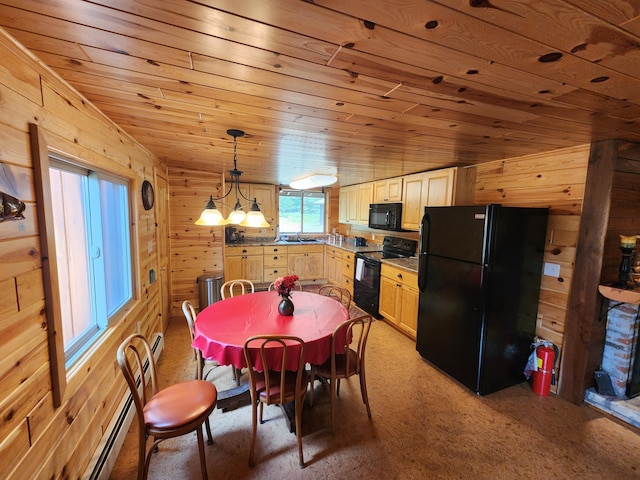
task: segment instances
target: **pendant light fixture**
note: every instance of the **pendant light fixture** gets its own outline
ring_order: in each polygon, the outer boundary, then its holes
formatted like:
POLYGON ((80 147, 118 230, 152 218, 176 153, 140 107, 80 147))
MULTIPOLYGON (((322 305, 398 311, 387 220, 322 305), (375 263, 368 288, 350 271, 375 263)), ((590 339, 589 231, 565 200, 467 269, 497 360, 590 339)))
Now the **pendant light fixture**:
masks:
POLYGON ((260 210, 256 197, 252 200, 243 194, 240 188, 240 177, 243 172, 237 169, 237 137, 245 136, 242 130, 230 129, 226 133, 234 138, 233 167, 229 172, 231 179, 231 184, 228 191, 221 197, 215 198, 211 195, 209 200, 204 210, 201 215, 195 223, 196 225, 219 226, 231 224, 235 224, 248 227, 261 228, 269 227, 270 225, 266 220, 260 210), (224 218, 222 214, 215 205, 215 201, 219 201, 230 195, 235 190, 236 202, 227 219, 224 218), (249 212, 246 213, 241 202, 241 198, 246 201, 245 205, 249 205, 249 212))

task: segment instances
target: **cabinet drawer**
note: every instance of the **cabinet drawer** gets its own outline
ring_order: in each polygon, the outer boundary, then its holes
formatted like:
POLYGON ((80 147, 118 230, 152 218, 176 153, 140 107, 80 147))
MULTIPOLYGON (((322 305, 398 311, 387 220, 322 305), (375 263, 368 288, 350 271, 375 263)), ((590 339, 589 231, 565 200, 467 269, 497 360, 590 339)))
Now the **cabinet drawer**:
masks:
POLYGON ((342 256, 343 260, 348 261, 351 263, 353 263, 355 256, 355 255, 353 252, 345 250, 342 251, 342 256))
POLYGON ((263 247, 263 252, 265 256, 270 255, 286 255, 287 253, 287 246, 283 246, 279 245, 277 246, 273 246, 263 247))
POLYGON ((263 273, 263 281, 270 283, 274 281, 278 278, 283 276, 287 274, 286 266, 279 268, 265 268, 263 273))
POLYGON ((343 275, 351 277, 355 276, 354 275, 354 263, 351 261, 343 260, 342 263, 342 271, 343 275))
POLYGON ((390 279, 396 282, 402 283, 411 287, 417 288, 417 280, 418 276, 417 273, 413 272, 386 264, 382 263, 381 275, 390 279))
POLYGON ((264 254, 264 266, 269 268, 276 267, 287 267, 288 257, 285 253, 284 255, 280 254, 264 254))
POLYGON ((353 276, 348 276, 344 275, 342 279, 342 283, 341 286, 349 291, 353 297, 354 290, 353 292, 353 276))
POLYGON ((333 246, 328 246, 327 244, 326 249, 326 254, 333 256, 343 257, 342 256, 344 250, 341 249, 333 246))
POLYGON ((229 256, 238 255, 263 255, 263 246, 229 246, 225 248, 225 255, 229 256))
POLYGON ((288 246, 288 253, 291 254, 314 253, 320 253, 324 252, 324 244, 308 244, 306 245, 302 245, 288 246))

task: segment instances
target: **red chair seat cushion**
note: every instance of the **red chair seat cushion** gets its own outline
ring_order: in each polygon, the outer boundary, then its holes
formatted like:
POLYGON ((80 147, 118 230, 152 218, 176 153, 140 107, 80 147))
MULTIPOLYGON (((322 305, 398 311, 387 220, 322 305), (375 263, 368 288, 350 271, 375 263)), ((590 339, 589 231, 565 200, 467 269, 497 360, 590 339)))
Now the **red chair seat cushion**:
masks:
POLYGON ((217 390, 212 383, 201 380, 193 380, 174 384, 160 391, 148 401, 144 408, 144 414, 145 424, 149 427, 160 430, 171 430, 195 421, 214 408, 217 398, 217 390))
MULTIPOLYGON (((280 372, 270 372, 270 391, 266 392, 266 384, 263 372, 256 372, 257 377, 256 384, 256 390, 262 399, 266 399, 269 397, 268 403, 279 403, 280 395, 280 372)), ((287 371, 285 374, 285 388, 284 397, 288 399, 295 398, 295 391, 297 372, 293 372, 287 371)), ((301 386, 304 391, 306 383, 308 380, 307 375, 303 374, 301 377, 301 386)))

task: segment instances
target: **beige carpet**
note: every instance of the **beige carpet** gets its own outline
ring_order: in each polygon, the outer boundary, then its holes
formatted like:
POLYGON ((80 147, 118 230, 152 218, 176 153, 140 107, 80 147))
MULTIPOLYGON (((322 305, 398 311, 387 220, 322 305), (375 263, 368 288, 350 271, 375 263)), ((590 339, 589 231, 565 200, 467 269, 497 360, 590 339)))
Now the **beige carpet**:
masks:
MULTIPOLYGON (((579 407, 553 397, 543 398, 534 395, 527 383, 484 397, 476 396, 423 361, 417 353, 413 342, 382 321, 376 321, 372 327, 367 355, 367 379, 373 418, 369 420, 361 400, 357 378, 342 383, 338 402, 336 435, 332 436, 329 429, 329 397, 326 389, 316 382, 316 405, 304 409, 303 446, 307 468, 299 469, 295 436, 287 432, 279 407, 265 407, 265 424, 259 425, 255 469, 247 466, 251 424, 250 406, 223 413, 217 408, 211 417, 215 445, 206 447, 209 479, 280 479, 285 478, 328 479, 542 479, 640 479, 640 431, 605 416, 590 406, 579 407)), ((200 475, 196 438, 195 434, 164 442, 151 462, 149 479, 199 479, 200 475)), ((158 364, 163 384, 192 378, 193 367, 186 322, 171 321, 166 336, 166 348, 158 364)), ((112 473, 111 479, 135 479, 137 457, 136 428, 134 423, 112 473)), ((232 385, 230 367, 217 367, 211 378, 220 390, 232 385)))

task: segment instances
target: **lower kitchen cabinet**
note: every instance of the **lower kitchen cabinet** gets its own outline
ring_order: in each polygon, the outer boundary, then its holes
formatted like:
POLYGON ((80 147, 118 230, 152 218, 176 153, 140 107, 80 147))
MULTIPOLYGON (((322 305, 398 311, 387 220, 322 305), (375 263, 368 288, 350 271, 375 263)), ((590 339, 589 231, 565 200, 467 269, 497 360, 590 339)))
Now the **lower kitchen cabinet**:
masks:
POLYGON ((343 275, 343 250, 330 245, 326 245, 325 250, 325 276, 329 282, 334 285, 341 286, 343 275))
POLYGON ((410 336, 415 339, 416 334, 418 311, 419 293, 417 285, 417 273, 396 267, 383 263, 381 269, 379 308, 380 314, 389 322, 410 336))
POLYGON ((238 247, 225 247, 224 270, 224 277, 225 281, 236 279, 246 279, 255 283, 259 283, 263 282, 264 267, 263 258, 263 247, 254 246, 238 247))
POLYGON ((263 259, 264 267, 263 281, 270 283, 283 276, 288 273, 288 250, 286 246, 274 246, 270 247, 264 247, 263 251, 264 255, 263 259))
POLYGON ((294 274, 298 276, 300 280, 317 280, 323 278, 324 274, 324 245, 305 245, 301 246, 288 246, 288 270, 287 274, 294 274))

